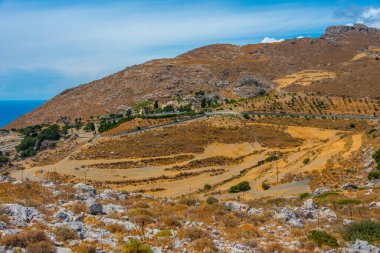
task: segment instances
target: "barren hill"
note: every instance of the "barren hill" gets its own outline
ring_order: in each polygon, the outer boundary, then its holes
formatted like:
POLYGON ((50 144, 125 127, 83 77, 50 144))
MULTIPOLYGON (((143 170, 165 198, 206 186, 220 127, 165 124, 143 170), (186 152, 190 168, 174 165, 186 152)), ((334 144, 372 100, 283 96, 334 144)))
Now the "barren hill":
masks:
POLYGON ((238 46, 226 44, 220 44, 207 46, 193 50, 172 59, 163 59, 150 61, 140 65, 133 66, 101 79, 66 90, 32 112, 19 118, 6 127, 11 128, 18 128, 45 122, 53 122, 61 117, 66 116, 72 119, 80 117, 85 118, 107 114, 118 111, 122 106, 132 106, 142 101, 158 99, 162 101, 180 98, 184 99, 189 98, 198 90, 207 90, 228 98, 245 98, 252 97, 263 90, 267 91, 277 87, 292 91, 311 91, 327 94, 350 96, 380 97, 380 86, 378 82, 380 78, 380 30, 360 25, 353 26, 339 26, 327 28, 326 33, 319 38, 306 38, 289 40, 279 43, 238 46))

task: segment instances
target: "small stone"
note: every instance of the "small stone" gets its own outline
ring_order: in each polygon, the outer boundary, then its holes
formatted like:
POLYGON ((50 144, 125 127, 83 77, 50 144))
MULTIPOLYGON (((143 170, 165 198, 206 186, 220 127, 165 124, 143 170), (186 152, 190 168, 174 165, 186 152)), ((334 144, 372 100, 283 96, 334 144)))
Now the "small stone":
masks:
POLYGON ((93 199, 88 199, 86 202, 86 203, 89 213, 93 215, 100 214, 103 212, 103 206, 99 203, 97 202, 93 199))
POLYGON ((342 191, 347 190, 354 190, 358 189, 358 187, 352 183, 345 183, 341 188, 342 191))
POLYGON ((380 208, 380 202, 371 202, 368 207, 370 209, 376 208, 380 208))
POLYGON ((317 205, 313 202, 313 199, 309 199, 305 201, 304 202, 302 207, 305 209, 309 210, 313 210, 317 209, 317 205))
POLYGON ((343 222, 344 225, 348 225, 353 223, 355 221, 348 219, 344 219, 343 222))

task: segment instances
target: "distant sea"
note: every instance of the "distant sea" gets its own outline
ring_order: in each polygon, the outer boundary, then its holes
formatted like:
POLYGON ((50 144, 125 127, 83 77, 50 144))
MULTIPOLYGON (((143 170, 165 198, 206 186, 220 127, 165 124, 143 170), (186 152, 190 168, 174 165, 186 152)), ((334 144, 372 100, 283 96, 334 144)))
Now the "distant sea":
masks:
POLYGON ((22 100, 18 101, 14 100, 4 101, 6 100, 0 100, 0 129, 17 118, 18 117, 31 111, 43 104, 46 101, 42 100, 22 100))

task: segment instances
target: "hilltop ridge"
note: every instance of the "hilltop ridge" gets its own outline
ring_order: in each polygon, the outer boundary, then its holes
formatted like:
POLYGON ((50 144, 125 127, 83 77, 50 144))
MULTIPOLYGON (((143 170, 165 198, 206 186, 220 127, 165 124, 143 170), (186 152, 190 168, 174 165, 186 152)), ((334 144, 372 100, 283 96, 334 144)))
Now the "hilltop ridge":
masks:
POLYGON ((377 82, 380 78, 379 66, 380 48, 380 30, 362 25, 353 26, 335 26, 327 28, 325 33, 319 38, 304 38, 287 40, 281 43, 265 44, 252 44, 241 46, 226 44, 211 45, 195 49, 180 55, 174 58, 153 60, 142 64, 129 67, 101 79, 66 90, 50 100, 40 107, 10 123, 6 128, 20 128, 30 125, 55 122, 61 118, 66 117, 72 120, 76 118, 88 118, 117 112, 121 108, 132 107, 138 103, 149 100, 158 100, 164 102, 177 99, 184 100, 190 99, 195 91, 202 90, 208 91, 223 98, 236 99, 253 97, 260 93, 272 90, 279 86, 285 90, 293 92, 314 92, 327 95, 352 96, 376 98, 380 97, 380 88, 377 82), (311 71, 322 71, 328 78, 311 78, 310 82, 296 82, 286 81, 285 85, 277 80, 289 80, 289 75, 296 75, 311 71))

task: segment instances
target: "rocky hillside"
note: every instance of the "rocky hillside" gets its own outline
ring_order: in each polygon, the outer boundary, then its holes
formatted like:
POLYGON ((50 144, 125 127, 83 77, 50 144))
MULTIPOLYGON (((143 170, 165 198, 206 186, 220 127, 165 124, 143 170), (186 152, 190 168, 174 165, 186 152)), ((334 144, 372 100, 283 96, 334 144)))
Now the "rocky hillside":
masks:
POLYGON ((255 96, 258 92, 270 90, 277 86, 276 80, 305 70, 328 71, 328 76, 334 78, 316 78, 304 85, 297 83, 288 83, 282 88, 292 91, 311 91, 327 94, 354 96, 380 97, 380 87, 377 82, 380 78, 380 74, 378 70, 380 66, 380 30, 359 25, 331 27, 327 29, 325 34, 319 38, 307 38, 288 40, 281 43, 238 46, 226 44, 220 44, 207 46, 190 51, 175 58, 155 60, 127 68, 121 71, 101 79, 64 91, 34 111, 19 118, 6 127, 11 128, 18 128, 45 122, 53 122, 65 115, 72 119, 80 117, 85 118, 107 114, 117 111, 121 108, 134 105, 142 101, 158 99, 164 101, 191 98, 196 90, 207 90, 227 98, 247 98, 255 96))
POLYGON ((0 176, 0 252, 28 252, 32 253, 49 252, 65 253, 76 252, 145 252, 150 253, 173 252, 233 252, 237 253, 252 252, 357 252, 379 253, 379 232, 378 211, 380 207, 378 185, 368 184, 359 189, 350 183, 344 185, 340 192, 331 192, 326 188, 321 188, 308 195, 303 194, 300 198, 261 200, 250 202, 239 202, 233 201, 221 202, 211 196, 205 201, 188 197, 175 200, 167 198, 157 198, 139 193, 120 192, 107 189, 101 191, 88 184, 80 183, 73 185, 55 183, 51 181, 36 182, 26 181, 21 182, 5 176, 0 176), (374 220, 364 220, 363 216, 374 220), (351 199, 354 195, 360 199, 351 199))

